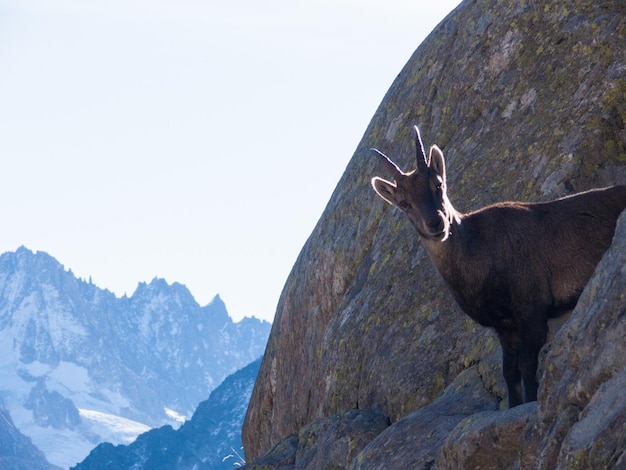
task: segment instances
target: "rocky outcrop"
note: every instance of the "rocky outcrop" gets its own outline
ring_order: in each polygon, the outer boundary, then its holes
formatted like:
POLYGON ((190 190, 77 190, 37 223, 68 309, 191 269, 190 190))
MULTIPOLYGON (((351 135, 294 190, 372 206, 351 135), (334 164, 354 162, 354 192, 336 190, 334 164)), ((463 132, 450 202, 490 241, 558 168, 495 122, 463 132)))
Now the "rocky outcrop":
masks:
POLYGON ((27 410, 32 410, 34 422, 39 426, 46 427, 50 426, 56 429, 73 429, 80 424, 81 421, 78 409, 74 405, 72 401, 64 397, 57 391, 48 391, 44 380, 40 379, 32 389, 24 406, 27 410))
MULTIPOLYGON (((381 103, 319 222, 306 243, 285 285, 244 425, 244 446, 249 463, 288 441, 298 449, 302 430, 311 423, 335 418, 349 410, 380 411, 393 424, 368 443, 350 462, 337 463, 336 468, 455 468, 492 462, 492 468, 506 468, 510 465, 580 468, 593 459, 615 465, 623 451, 623 383, 624 312, 619 300, 626 290, 617 273, 611 279, 607 265, 621 268, 613 249, 582 298, 577 310, 544 351, 539 402, 506 412, 498 342, 492 332, 478 326, 459 310, 431 264, 418 238, 402 214, 378 200, 368 184, 372 176, 385 173, 368 149, 374 146, 392 156, 404 170, 413 167, 411 125, 420 124, 425 144, 437 143, 447 156, 450 199, 461 212, 502 200, 545 200, 573 192, 626 181, 626 5, 621 1, 528 1, 466 0, 435 29, 406 65, 381 103), (604 276, 610 276, 611 293, 597 294, 604 276)), ((298 465, 296 458, 281 461, 285 468, 298 465)))
POLYGON ((319 419, 306 426, 296 435, 290 436, 280 442, 262 457, 253 463, 243 468, 260 470, 270 468, 303 469, 309 468, 322 469, 346 468, 364 446, 389 426, 389 419, 379 411, 350 410, 331 417, 319 419))

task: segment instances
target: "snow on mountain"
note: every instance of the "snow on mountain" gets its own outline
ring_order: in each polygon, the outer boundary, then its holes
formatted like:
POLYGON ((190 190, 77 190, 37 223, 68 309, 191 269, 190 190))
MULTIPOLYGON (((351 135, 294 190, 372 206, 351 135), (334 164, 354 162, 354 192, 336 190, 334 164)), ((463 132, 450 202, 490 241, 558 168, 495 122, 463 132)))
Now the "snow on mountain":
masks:
POLYGON ((149 283, 140 283, 132 296, 119 298, 110 292, 78 279, 51 256, 42 252, 34 253, 23 247, 0 256, 0 395, 17 428, 42 450, 51 463, 66 468, 83 459, 95 445, 105 440, 115 444, 128 442, 146 429, 167 424, 178 427, 182 417, 190 417, 197 406, 225 377, 263 354, 270 327, 270 323, 248 318, 234 324, 219 296, 206 306, 200 307, 185 286, 156 279, 149 283))
POLYGON ((258 359, 225 379, 210 395, 208 399, 200 404, 190 420, 186 422, 176 431, 169 425, 141 434, 132 444, 115 446, 108 443, 101 444, 94 449, 84 461, 71 470, 116 470, 123 469, 146 470, 226 470, 235 468, 241 462, 241 430, 249 401, 261 361, 258 359))

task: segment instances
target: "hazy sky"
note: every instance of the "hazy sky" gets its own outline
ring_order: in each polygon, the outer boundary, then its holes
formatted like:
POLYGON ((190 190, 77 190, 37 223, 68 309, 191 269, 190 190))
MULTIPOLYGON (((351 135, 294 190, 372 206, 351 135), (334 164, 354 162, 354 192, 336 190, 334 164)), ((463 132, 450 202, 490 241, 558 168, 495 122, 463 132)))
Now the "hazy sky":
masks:
POLYGON ((385 92, 420 42, 458 4, 458 0, 415 1, 173 0, 0 0, 0 254, 22 246, 51 254, 75 274, 119 295, 132 294, 138 284, 159 277, 186 285, 202 306, 219 293, 234 319, 251 316, 272 320, 282 287, 299 252, 314 227, 385 92))

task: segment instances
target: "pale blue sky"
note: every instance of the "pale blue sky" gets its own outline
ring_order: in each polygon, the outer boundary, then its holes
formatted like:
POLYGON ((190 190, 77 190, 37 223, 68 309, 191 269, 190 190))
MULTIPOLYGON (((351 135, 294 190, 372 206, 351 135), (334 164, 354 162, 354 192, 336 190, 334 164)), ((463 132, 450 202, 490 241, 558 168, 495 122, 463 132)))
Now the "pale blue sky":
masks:
POLYGON ((0 0, 0 224, 0 253, 24 247, 48 252, 74 273, 116 293, 132 295, 138 283, 157 277, 185 284, 203 306, 219 293, 234 319, 253 315, 271 321, 285 280, 303 244, 311 232, 385 92, 419 43, 458 4, 458 0, 420 1, 317 1, 109 0, 0 0))

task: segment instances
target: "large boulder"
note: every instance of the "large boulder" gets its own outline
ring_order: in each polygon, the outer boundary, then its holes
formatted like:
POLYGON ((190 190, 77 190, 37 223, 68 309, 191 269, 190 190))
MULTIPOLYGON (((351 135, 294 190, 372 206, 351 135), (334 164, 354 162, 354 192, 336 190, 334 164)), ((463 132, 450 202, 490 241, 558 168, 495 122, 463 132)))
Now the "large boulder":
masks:
MULTIPOLYGON (((583 356, 569 350, 567 339, 556 339, 543 364, 539 406, 498 414, 495 410, 504 408, 506 391, 501 375, 499 343, 493 333, 470 320, 455 304, 405 217, 373 194, 369 182, 373 175, 388 176, 368 149, 375 146, 394 158, 404 170, 413 168, 414 156, 411 126, 419 123, 426 146, 436 142, 446 154, 450 198, 458 210, 467 211, 501 200, 546 200, 581 190, 626 182, 626 4, 621 0, 586 2, 577 0, 527 1, 465 0, 431 34, 410 59, 385 96, 318 223, 297 260, 282 292, 269 340, 244 424, 243 439, 247 460, 251 462, 287 437, 297 435, 310 423, 355 409, 381 411, 396 426, 415 419, 441 405, 452 384, 475 371, 480 380, 457 395, 464 404, 448 427, 432 426, 441 435, 428 459, 451 467, 458 462, 481 461, 467 453, 485 437, 461 432, 458 426, 493 434, 507 442, 523 441, 536 450, 531 458, 560 463, 567 452, 588 448, 591 437, 569 432, 584 408, 581 397, 608 407, 608 400, 619 400, 614 382, 619 375, 616 366, 594 370, 580 361, 619 351, 615 343, 590 354, 599 339, 619 342, 619 337, 589 336, 580 329, 583 356), (490 405, 477 411, 470 407, 474 396, 489 397, 490 405), (596 374, 577 388, 578 373, 596 374), (560 374, 562 361, 579 365, 560 374), (568 451, 555 444, 561 438, 568 451), (459 434, 458 445, 449 436, 459 434)), ((364 462, 382 458, 371 445, 358 441, 365 451, 352 461, 353 468, 370 468, 364 462)), ((382 441, 392 428, 379 436, 387 454, 393 451, 382 441)), ((598 422, 599 414, 589 414, 587 422, 598 422)), ((612 432, 598 425, 597 436, 612 432)), ((623 415, 613 411, 614 427, 623 415)), ((618 298, 625 290, 616 284, 618 298)))

